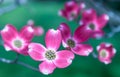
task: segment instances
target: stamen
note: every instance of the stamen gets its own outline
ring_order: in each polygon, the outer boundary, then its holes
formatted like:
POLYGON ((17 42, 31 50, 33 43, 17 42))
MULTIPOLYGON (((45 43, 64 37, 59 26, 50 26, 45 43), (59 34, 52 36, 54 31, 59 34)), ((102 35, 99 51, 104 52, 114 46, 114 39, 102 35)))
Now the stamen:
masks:
POLYGON ((73 12, 71 12, 71 17, 75 17, 75 13, 73 12))
POLYGON ((89 27, 91 30, 95 30, 95 25, 94 24, 90 24, 89 27))
POLYGON ((101 50, 100 53, 100 57, 105 58, 106 58, 108 54, 106 50, 101 50))
POLYGON ((48 60, 52 60, 56 58, 55 52, 51 50, 47 50, 49 51, 46 51, 45 56, 48 60))
POLYGON ((73 48, 74 46, 75 48, 75 42, 71 39, 70 38, 67 42, 68 45, 73 48))
POLYGON ((17 48, 21 48, 22 46, 22 42, 20 40, 16 40, 15 39, 14 44, 17 48))

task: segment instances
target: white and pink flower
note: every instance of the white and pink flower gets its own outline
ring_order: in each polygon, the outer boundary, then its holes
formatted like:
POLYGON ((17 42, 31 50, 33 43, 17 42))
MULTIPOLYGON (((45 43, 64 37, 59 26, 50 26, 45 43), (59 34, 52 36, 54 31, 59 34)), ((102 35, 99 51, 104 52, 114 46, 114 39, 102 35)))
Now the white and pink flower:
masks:
POLYGON ((34 35, 36 36, 40 36, 44 33, 44 29, 40 26, 35 26, 34 21, 33 20, 29 20, 27 24, 27 25, 32 27, 34 31, 34 35))
POLYGON ((111 62, 111 60, 114 56, 116 52, 116 50, 117 49, 113 48, 112 44, 106 43, 102 43, 98 46, 97 47, 98 55, 98 59, 102 62, 106 64, 112 63, 111 62))
POLYGON ((91 46, 87 44, 81 44, 87 40, 85 35, 81 35, 84 37, 79 37, 81 33, 80 33, 78 28, 76 29, 73 36, 72 37, 70 29, 68 25, 64 23, 61 23, 58 29, 61 31, 62 37, 62 42, 64 47, 69 49, 75 53, 75 54, 83 56, 88 56, 93 50, 92 46, 91 46))
POLYGON ((29 26, 24 26, 19 33, 16 28, 13 26, 9 24, 7 24, 1 32, 1 34, 4 44, 5 49, 8 51, 12 50, 20 54, 27 55, 28 55, 27 50, 28 52, 28 45, 31 41, 33 37, 33 28, 29 26))
POLYGON ((70 1, 66 3, 65 4, 64 9, 63 9, 59 11, 59 15, 65 18, 70 21, 78 17, 78 16, 82 9, 83 10, 85 8, 85 4, 84 3, 78 4, 74 1, 70 1))
POLYGON ((82 13, 82 18, 79 23, 80 24, 79 28, 82 30, 78 31, 82 34, 78 37, 81 37, 82 39, 82 35, 89 36, 88 39, 90 37, 94 38, 98 38, 102 37, 104 33, 102 29, 104 28, 107 23, 109 19, 109 16, 105 14, 102 14, 102 15, 98 17, 95 10, 93 9, 87 9, 89 10, 84 10, 82 13))
POLYGON ((72 63, 72 61, 74 58, 74 54, 71 52, 67 50, 63 50, 57 51, 60 46, 62 39, 61 34, 59 30, 50 29, 46 34, 45 40, 46 46, 45 48, 42 44, 36 43, 31 43, 29 46, 29 50, 28 52, 31 58, 37 61, 43 61, 39 66, 40 73, 41 71, 42 73, 48 75, 46 74, 51 74, 57 66, 59 68, 64 68, 68 66, 72 63))

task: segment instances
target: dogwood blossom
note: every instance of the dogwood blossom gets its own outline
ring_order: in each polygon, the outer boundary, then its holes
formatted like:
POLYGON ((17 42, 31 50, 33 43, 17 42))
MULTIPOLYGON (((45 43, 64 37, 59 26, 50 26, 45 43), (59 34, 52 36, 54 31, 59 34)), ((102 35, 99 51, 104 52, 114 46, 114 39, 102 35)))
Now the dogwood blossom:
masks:
POLYGON ((41 71, 42 73, 48 75, 46 74, 51 74, 57 66, 59 68, 64 68, 68 66, 72 63, 72 61, 74 58, 74 54, 68 50, 63 50, 57 51, 60 46, 62 38, 61 34, 59 30, 50 29, 46 34, 45 40, 46 46, 45 48, 42 44, 36 43, 31 43, 29 46, 29 52, 28 52, 31 58, 37 61, 43 61, 39 66, 40 73, 41 71))
POLYGON ((28 26, 24 26, 20 31, 19 33, 16 28, 12 25, 11 24, 7 24, 3 30, 2 29, 1 34, 4 44, 4 48, 5 46, 6 51, 8 51, 12 50, 20 54, 27 55, 28 55, 27 50, 28 52, 28 45, 31 41, 33 37, 33 33, 34 31, 32 27, 28 26))
POLYGON ((84 56, 88 56, 93 50, 92 46, 91 46, 87 44, 82 44, 85 40, 83 39, 87 36, 83 36, 82 38, 79 38, 80 32, 79 34, 79 29, 76 29, 73 36, 72 37, 70 29, 68 25, 64 23, 60 24, 60 25, 58 29, 61 31, 62 37, 63 38, 62 41, 64 47, 69 49, 75 53, 76 54, 84 56))
POLYGON ((98 55, 98 59, 102 62, 106 64, 112 63, 111 62, 112 57, 113 58, 116 53, 116 49, 114 48, 113 48, 112 44, 106 43, 102 43, 98 46, 97 47, 98 55))

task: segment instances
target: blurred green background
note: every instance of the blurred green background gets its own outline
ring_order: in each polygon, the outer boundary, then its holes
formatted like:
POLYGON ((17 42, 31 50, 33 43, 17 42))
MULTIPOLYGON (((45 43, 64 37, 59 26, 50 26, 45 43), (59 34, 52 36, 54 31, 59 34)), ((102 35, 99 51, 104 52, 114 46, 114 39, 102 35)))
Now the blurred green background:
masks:
MULTIPOLYGON (((15 64, 8 64, 0 62, 0 77, 120 77, 120 33, 118 33, 111 38, 104 38, 99 40, 93 39, 91 39, 87 42, 90 44, 94 47, 94 52, 96 52, 96 46, 100 44, 102 42, 107 42, 112 43, 115 48, 117 49, 117 53, 113 59, 111 64, 107 65, 104 64, 98 61, 100 60, 93 58, 93 56, 91 55, 87 57, 77 56, 76 57, 73 61, 73 62, 69 67, 62 69, 56 69, 53 74, 47 76, 35 71, 29 69, 19 65, 15 64)), ((44 36, 48 29, 52 28, 56 29, 59 25, 61 22, 65 22, 69 25, 72 30, 72 33, 78 26, 79 25, 75 22, 69 22, 65 19, 59 16, 58 15, 58 10, 62 8, 63 8, 64 2, 66 0, 59 1, 61 0, 55 1, 41 1, 37 0, 36 2, 33 0, 29 1, 29 0, 28 1, 27 3, 20 6, 16 6, 16 8, 12 10, 0 15, 0 29, 3 29, 6 24, 12 24, 17 27, 18 30, 25 25, 29 19, 31 19, 35 21, 35 25, 41 25, 45 30, 45 31, 44 35, 38 37, 34 37, 33 42, 38 42, 44 44, 44 36)), ((3 57, 9 59, 14 59, 15 57, 15 53, 13 52, 6 52, 3 46, 1 44, 0 49, 0 57, 3 57)), ((39 62, 36 62, 33 60, 28 56, 23 56, 21 55, 19 59, 19 60, 31 65, 35 67, 38 67, 39 62)), ((13 4, 13 0, 5 0, 5 2, 0 4, 0 9, 4 8, 2 7, 10 6, 13 4)), ((106 26, 104 30, 107 32, 109 31, 108 27, 106 26)))

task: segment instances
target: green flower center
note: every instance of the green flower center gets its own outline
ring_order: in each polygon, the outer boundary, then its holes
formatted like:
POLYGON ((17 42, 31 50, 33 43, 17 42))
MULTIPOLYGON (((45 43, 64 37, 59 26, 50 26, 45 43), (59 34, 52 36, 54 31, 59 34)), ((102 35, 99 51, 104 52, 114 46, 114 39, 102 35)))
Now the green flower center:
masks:
POLYGON ((75 15, 75 13, 73 12, 71 12, 71 16, 74 17, 75 15))
POLYGON ((73 48, 74 46, 75 48, 75 42, 71 39, 70 38, 67 42, 68 46, 73 48))
POLYGON ((21 48, 22 46, 22 42, 20 40, 16 40, 15 39, 14 44, 17 48, 21 48))
POLYGON ((45 57, 46 58, 49 60, 54 60, 56 57, 56 55, 54 51, 50 50, 48 50, 47 52, 46 50, 45 57))
POLYGON ((90 24, 89 27, 91 30, 95 30, 95 25, 94 24, 90 24))
POLYGON ((107 55, 107 51, 105 50, 101 50, 100 52, 100 56, 103 58, 105 58, 107 55))

